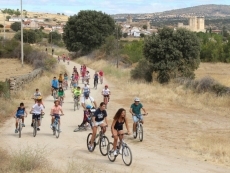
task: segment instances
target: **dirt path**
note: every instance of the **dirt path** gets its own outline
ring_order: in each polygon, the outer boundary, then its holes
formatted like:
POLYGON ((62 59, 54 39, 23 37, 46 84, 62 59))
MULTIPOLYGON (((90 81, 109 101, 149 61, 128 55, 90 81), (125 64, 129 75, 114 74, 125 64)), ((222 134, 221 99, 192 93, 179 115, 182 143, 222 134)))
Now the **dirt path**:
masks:
MULTIPOLYGON (((149 130, 147 124, 153 123, 152 126, 154 126, 154 122, 146 122, 144 137, 144 142, 139 142, 130 136, 126 137, 125 140, 129 145, 133 154, 133 162, 131 166, 127 167, 124 165, 120 155, 114 163, 110 162, 107 157, 103 157, 100 153, 98 146, 93 153, 88 152, 86 145, 86 137, 90 131, 82 132, 73 132, 76 126, 82 122, 82 108, 74 112, 73 109, 73 101, 70 90, 68 89, 63 107, 65 115, 61 119, 62 124, 61 125, 62 132, 59 139, 56 139, 52 134, 50 127, 50 117, 49 115, 51 106, 53 106, 53 99, 51 96, 47 97, 44 101, 46 107, 45 112, 46 114, 42 122, 41 130, 35 138, 32 135, 32 129, 30 126, 31 120, 31 116, 27 117, 25 121, 26 126, 23 130, 21 140, 14 132, 14 119, 8 120, 0 130, 0 139, 2 147, 12 151, 27 147, 40 148, 44 148, 47 152, 47 156, 53 164, 55 168, 66 169, 68 165, 73 163, 77 166, 79 172, 127 172, 164 173, 226 173, 230 172, 230 169, 189 158, 178 154, 171 148, 166 148, 167 144, 157 145, 155 143, 156 139, 159 143, 161 136, 157 136, 154 132, 149 130), (79 171, 79 166, 80 168, 86 167, 79 171)), ((126 93, 122 91, 116 91, 115 86, 109 82, 109 86, 112 91, 112 95, 111 100, 108 106, 108 113, 111 126, 111 121, 114 114, 121 106, 128 110, 130 102, 122 101, 126 93)), ((97 90, 91 89, 91 95, 94 97, 98 104, 102 101, 101 91, 103 86, 99 85, 97 90)), ((79 69, 81 65, 71 62, 70 65, 65 65, 71 74, 74 65, 79 69)), ((107 135, 112 142, 110 128, 108 128, 107 135)), ((95 71, 90 70, 91 77, 95 71)), ((92 89, 93 82, 91 79, 90 84, 92 89)), ((150 116, 155 114, 149 110, 150 116)), ((130 126, 131 128, 131 119, 129 116, 130 126)))

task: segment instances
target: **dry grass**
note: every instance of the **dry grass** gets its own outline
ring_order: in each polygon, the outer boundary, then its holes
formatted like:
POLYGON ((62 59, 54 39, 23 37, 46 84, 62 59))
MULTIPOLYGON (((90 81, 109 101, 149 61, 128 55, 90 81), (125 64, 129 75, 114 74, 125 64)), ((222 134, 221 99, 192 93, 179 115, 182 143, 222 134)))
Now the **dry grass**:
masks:
MULTIPOLYGON (((5 39, 11 39, 15 36, 16 32, 5 32, 5 39)), ((4 32, 0 32, 0 37, 4 37, 4 32)))
POLYGON ((0 61, 0 81, 5 81, 5 79, 10 77, 23 75, 26 74, 27 74, 33 71, 33 67, 29 65, 25 64, 24 65, 22 69, 21 65, 21 61, 19 59, 15 59, 1 58, 0 61))
POLYGON ((20 102, 24 102, 24 103, 27 108, 30 103, 31 105, 32 99, 33 93, 34 93, 36 88, 40 88, 39 89, 43 96, 44 97, 50 94, 50 83, 52 79, 54 74, 58 75, 61 71, 62 73, 65 71, 65 67, 63 66, 58 66, 58 68, 53 72, 46 72, 40 77, 36 79, 32 82, 24 86, 24 88, 20 91, 13 93, 12 91, 11 95, 11 99, 9 100, 3 99, 5 98, 0 98, 0 103, 1 101, 0 108, 0 125, 8 118, 9 118, 19 105, 20 102))
MULTIPOLYGON (((64 54, 67 55, 69 54, 68 50, 65 49, 67 48, 55 47, 54 48, 54 53, 55 55, 59 55, 60 56, 64 54)), ((45 47, 47 46, 43 46, 31 45, 36 49, 44 52, 47 47, 48 54, 49 52, 51 55, 52 51, 52 48, 49 46, 45 47)))

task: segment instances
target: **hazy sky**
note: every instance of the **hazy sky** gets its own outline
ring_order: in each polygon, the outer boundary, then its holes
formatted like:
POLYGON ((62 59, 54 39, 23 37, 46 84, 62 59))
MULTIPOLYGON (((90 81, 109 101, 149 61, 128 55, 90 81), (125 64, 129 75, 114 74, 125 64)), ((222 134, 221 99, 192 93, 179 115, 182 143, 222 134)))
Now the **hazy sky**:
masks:
MULTIPOLYGON (((102 11, 109 14, 126 13, 147 13, 160 12, 168 10, 206 4, 217 4, 230 5, 230 0, 223 0, 219 1, 215 0, 22 0, 24 10, 38 12, 60 13, 64 13, 69 15, 76 14, 81 10, 93 10, 102 11)), ((0 9, 3 8, 20 9, 20 4, 21 0, 0 0, 0 9)))

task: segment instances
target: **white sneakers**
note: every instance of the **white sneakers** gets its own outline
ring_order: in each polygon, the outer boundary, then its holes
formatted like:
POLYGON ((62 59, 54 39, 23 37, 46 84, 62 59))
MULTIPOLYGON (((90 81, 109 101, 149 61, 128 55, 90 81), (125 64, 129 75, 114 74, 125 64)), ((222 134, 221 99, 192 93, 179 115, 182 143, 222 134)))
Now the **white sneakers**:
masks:
POLYGON ((118 155, 117 150, 113 150, 115 151, 113 152, 114 156, 118 155))
POLYGON ((133 132, 133 136, 136 137, 136 132, 133 132))

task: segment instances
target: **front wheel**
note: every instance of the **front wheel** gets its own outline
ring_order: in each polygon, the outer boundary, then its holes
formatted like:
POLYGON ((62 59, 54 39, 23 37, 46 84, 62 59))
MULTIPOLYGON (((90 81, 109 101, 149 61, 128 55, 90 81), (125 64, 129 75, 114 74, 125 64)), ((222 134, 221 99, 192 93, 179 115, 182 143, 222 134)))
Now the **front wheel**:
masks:
POLYGON ((108 159, 112 162, 114 162, 115 161, 117 156, 115 154, 114 156, 114 151, 112 150, 113 148, 113 143, 111 142, 110 141, 107 147, 107 149, 108 159))
POLYGON ((92 137, 92 133, 89 133, 87 137, 87 147, 88 151, 93 152, 96 146, 96 144, 94 141, 92 149, 89 148, 90 141, 92 137))
POLYGON ((139 140, 142 141, 143 141, 143 127, 141 123, 140 122, 138 130, 139 136, 139 140))
POLYGON ((109 139, 105 136, 104 135, 101 139, 100 137, 100 141, 99 145, 100 151, 103 156, 106 156, 108 154, 107 151, 107 147, 109 143, 109 139))
POLYGON ((56 126, 56 138, 59 138, 60 134, 60 126, 59 122, 56 126))
POLYGON ((124 163, 126 166, 130 166, 132 162, 132 153, 130 148, 126 145, 126 146, 123 147, 122 152, 122 159, 124 163))
POLYGON ((19 129, 18 127, 19 133, 19 138, 21 138, 21 135, 22 125, 20 121, 19 125, 19 129))
POLYGON ((33 127, 33 136, 36 137, 37 131, 37 120, 34 120, 33 127))

